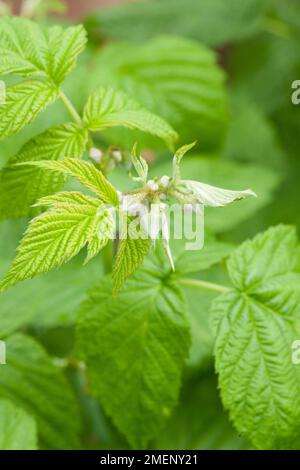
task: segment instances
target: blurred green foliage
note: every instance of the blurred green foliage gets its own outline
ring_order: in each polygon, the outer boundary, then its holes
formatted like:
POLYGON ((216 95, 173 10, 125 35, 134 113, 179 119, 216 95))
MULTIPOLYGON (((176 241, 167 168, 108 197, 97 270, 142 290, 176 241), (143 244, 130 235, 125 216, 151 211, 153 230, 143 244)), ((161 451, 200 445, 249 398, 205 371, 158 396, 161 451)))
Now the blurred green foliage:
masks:
MULTIPOLYGON (((300 2, 295 0, 142 0, 96 11, 85 20, 90 42, 77 67, 62 87, 80 111, 91 90, 99 84, 115 86, 137 99, 147 108, 168 120, 178 133, 182 142, 198 141, 195 152, 183 162, 183 174, 218 186, 240 189, 250 185, 258 194, 258 199, 241 201, 238 205, 206 212, 207 226, 215 235, 198 259, 186 259, 183 266, 198 265, 192 278, 228 284, 229 280, 222 261, 236 244, 275 224, 288 223, 300 228, 300 159, 300 107, 291 103, 292 82, 300 78, 300 2), (214 253, 216 260, 210 264, 205 264, 214 253), (201 262, 207 270, 202 273, 201 262)), ((162 429, 161 417, 146 407, 135 410, 133 399, 128 411, 112 422, 106 414, 127 406, 137 384, 120 384, 126 363, 132 359, 128 352, 119 362, 109 351, 112 343, 106 344, 105 325, 122 314, 124 306, 111 298, 99 307, 81 310, 80 335, 91 337, 89 352, 83 353, 92 370, 91 385, 78 358, 74 343, 74 332, 77 313, 90 287, 101 286, 89 297, 105 295, 102 276, 106 266, 100 256, 83 268, 81 256, 61 270, 27 282, 0 296, 0 339, 7 339, 11 363, 0 370, 0 413, 5 417, 8 409, 14 408, 13 431, 10 445, 16 449, 20 428, 29 429, 23 447, 36 447, 35 426, 29 415, 33 416, 38 424, 39 444, 42 448, 127 448, 128 444, 115 425, 124 430, 136 419, 145 437, 158 427, 156 437, 150 441, 150 448, 203 449, 248 449, 253 445, 240 437, 230 423, 221 403, 213 370, 213 341, 210 325, 210 305, 216 293, 197 292, 189 287, 183 288, 192 335, 190 354, 185 368, 181 393, 174 411, 162 410, 169 418, 162 429), (125 390, 121 400, 111 396, 105 382, 114 365, 118 373, 114 386, 125 390), (92 387, 97 389, 97 400, 89 395, 92 387), (95 331, 99 333, 96 342, 91 338, 95 331)), ((142 133, 113 130, 94 137, 96 145, 106 150, 112 143, 119 145, 124 154, 130 150, 133 142, 138 139, 151 164, 152 174, 171 174, 170 154, 161 142, 142 133)), ((56 103, 16 136, 0 142, 0 168, 16 154, 25 142, 48 128, 66 121, 66 112, 60 103, 56 103)), ((0 224, 0 273, 4 274, 27 221, 11 220, 0 224)), ((120 166, 110 178, 121 190, 124 184, 124 167, 120 166)), ((175 348, 178 342, 186 350, 188 340, 175 331, 169 348, 175 348)), ((163 393, 173 406, 177 402, 171 386, 164 384, 163 393)), ((144 306, 154 287, 148 286, 149 292, 138 292, 139 300, 144 306)), ((165 279, 153 278, 150 283, 161 283, 161 290, 176 288, 164 285, 165 279)), ((124 339, 114 329, 116 350, 124 339)), ((122 334, 133 327, 122 323, 122 334)), ((161 319, 151 325, 156 334, 161 319)), ((150 315, 157 315, 155 308, 149 304, 150 315)), ((132 445, 138 446, 134 438, 128 433, 132 445)), ((153 357, 146 367, 155 367, 153 357)), ((179 383, 175 370, 172 380, 179 383)), ((172 314, 167 310, 165 323, 172 314)), ((145 305, 142 314, 149 314, 145 305)), ((172 363, 166 362, 166 367, 172 368, 172 363)))

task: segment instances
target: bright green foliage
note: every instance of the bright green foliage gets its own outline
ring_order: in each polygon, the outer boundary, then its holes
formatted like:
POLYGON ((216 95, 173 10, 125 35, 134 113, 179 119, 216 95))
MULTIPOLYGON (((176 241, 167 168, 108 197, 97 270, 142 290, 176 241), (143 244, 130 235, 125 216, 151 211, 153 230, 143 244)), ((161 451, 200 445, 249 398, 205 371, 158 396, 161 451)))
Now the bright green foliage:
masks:
POLYGON ((15 406, 10 402, 6 400, 0 400, 0 414, 1 418, 0 439, 0 450, 33 450, 37 449, 36 425, 33 419, 21 409, 15 406))
POLYGON ((102 32, 109 37, 125 40, 129 39, 139 41, 161 34, 173 34, 195 38, 213 46, 224 45, 224 43, 240 40, 255 33, 261 24, 264 12, 268 4, 266 0, 174 0, 146 0, 142 1, 131 2, 115 7, 103 10, 87 20, 87 27, 94 35, 98 35, 102 32))
POLYGON ((86 44, 86 34, 82 26, 72 27, 65 29, 58 27, 52 27, 48 29, 44 29, 29 20, 13 17, 5 17, 0 20, 1 35, 0 42, 0 74, 2 75, 15 73, 23 76, 34 75, 48 77, 56 84, 60 84, 72 69, 76 61, 77 57, 83 50, 86 44))
POLYGON ((117 126, 127 127, 131 129, 137 129, 157 136, 163 139, 170 144, 177 138, 177 134, 164 120, 144 109, 136 102, 123 93, 112 89, 101 88, 90 96, 84 111, 84 121, 89 130, 94 131, 98 131, 107 128, 117 126))
MULTIPOLYGON (((40 328, 52 328, 61 325, 74 325, 77 311, 94 279, 98 279, 102 274, 102 267, 101 258, 97 257, 83 267, 85 253, 83 252, 61 268, 18 285, 0 295, 0 339, 4 339, 20 328, 33 324, 40 328)), ((26 221, 14 221, 0 223, 0 276, 4 276, 9 267, 11 260, 15 254, 15 248, 25 229, 26 221)))
POLYGON ((81 157, 87 144, 87 132, 79 127, 77 124, 69 123, 53 128, 34 138, 24 145, 20 152, 0 171, 0 218, 14 218, 32 214, 33 210, 31 207, 38 199, 44 196, 55 192, 61 189, 65 181, 64 175, 54 174, 45 170, 28 166, 16 166, 16 163, 20 163, 29 161, 52 160, 57 160, 66 157, 81 157))
POLYGON ((101 82, 106 86, 113 86, 117 89, 121 89, 147 109, 163 117, 179 132, 181 141, 185 143, 199 138, 199 144, 203 148, 219 147, 225 133, 227 122, 227 102, 224 90, 224 74, 217 65, 215 54, 203 45, 182 38, 162 37, 141 45, 129 44, 114 44, 105 48, 97 61, 97 83, 101 82))
POLYGON ((58 89, 48 81, 32 80, 26 80, 22 82, 7 88, 5 102, 0 104, 0 140, 11 135, 15 134, 23 128, 26 124, 30 124, 40 112, 44 110, 46 106, 55 101, 58 97, 58 89))
POLYGON ((142 263, 150 248, 150 240, 141 231, 141 237, 137 238, 134 230, 130 223, 133 221, 129 218, 124 220, 118 247, 118 251, 114 262, 112 275, 113 277, 113 287, 114 293, 118 292, 121 286, 127 278, 131 276, 139 267, 142 263))
POLYGON ((300 378, 299 371, 292 361, 292 343, 299 335, 299 289, 290 281, 296 277, 300 284, 300 275, 295 273, 297 259, 295 255, 298 242, 294 228, 279 226, 269 230, 242 244, 231 256, 228 263, 228 270, 235 288, 217 299, 213 305, 212 314, 212 324, 216 342, 215 346, 216 366, 218 372, 223 402, 239 432, 249 437, 257 448, 292 448, 299 438, 300 399, 299 394, 300 378))
POLYGON ((83 304, 79 317, 77 341, 81 356, 87 362, 89 379, 92 391, 100 400, 106 412, 110 415, 117 426, 128 438, 132 446, 145 448, 147 442, 161 427, 177 400, 182 368, 189 349, 189 329, 184 313, 184 306, 181 294, 176 285, 159 278, 156 272, 146 271, 139 271, 138 277, 131 279, 117 297, 111 298, 111 285, 108 279, 104 280, 90 293, 89 299, 83 304))
POLYGON ((22 334, 17 334, 9 338, 6 343, 7 347, 7 364, 1 368, 0 381, 0 397, 8 399, 28 412, 37 422, 41 447, 56 449, 69 449, 76 448, 79 430, 79 414, 76 402, 69 386, 61 370, 53 364, 50 358, 36 341, 22 334))
MULTIPOLYGON (((18 248, 17 255, 8 273, 0 284, 0 292, 19 282, 33 277, 38 274, 47 272, 73 258, 91 240, 94 245, 93 239, 103 225, 103 219, 107 218, 107 213, 103 208, 102 203, 95 199, 77 192, 69 192, 47 197, 41 200, 41 204, 50 205, 50 210, 32 220, 18 248)), ((108 241, 107 231, 100 236, 108 241)), ((88 257, 98 252, 93 247, 88 257)), ((109 220, 108 225, 112 222, 109 220)))
POLYGON ((45 170, 48 170, 73 177, 77 179, 85 186, 97 195, 102 201, 117 207, 119 202, 117 193, 115 189, 99 170, 91 163, 72 158, 66 158, 59 161, 52 161, 54 160, 30 162, 29 164, 45 170))

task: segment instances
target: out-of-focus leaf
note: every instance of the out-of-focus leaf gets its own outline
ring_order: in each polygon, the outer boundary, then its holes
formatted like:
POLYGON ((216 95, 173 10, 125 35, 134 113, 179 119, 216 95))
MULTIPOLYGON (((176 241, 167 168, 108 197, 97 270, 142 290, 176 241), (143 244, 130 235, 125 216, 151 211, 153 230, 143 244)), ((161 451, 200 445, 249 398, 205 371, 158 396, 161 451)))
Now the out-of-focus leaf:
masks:
MULTIPOLYGON (((201 147, 218 147, 224 136, 227 125, 227 102, 223 84, 224 78, 222 71, 217 65, 214 53, 203 45, 182 38, 165 36, 158 38, 141 45, 126 43, 108 45, 97 58, 97 64, 94 76, 95 83, 113 87, 125 91, 131 98, 135 99, 148 110, 166 119, 179 134, 183 144, 198 139, 201 147)), ((121 134, 111 133, 112 138, 118 138, 129 145, 128 132, 121 134)), ((131 138, 140 140, 135 135, 131 138)))
POLYGON ((1 421, 0 436, 0 450, 36 450, 37 446, 36 425, 34 419, 21 409, 15 406, 9 401, 0 399, 0 417, 1 421))
POLYGON ((253 101, 264 111, 270 113, 286 102, 290 102, 291 98, 291 84, 293 80, 297 79, 297 66, 299 63, 299 46, 298 42, 270 35, 269 36, 259 37, 243 44, 234 51, 231 61, 230 73, 232 76, 231 86, 237 96, 248 101, 253 101))
POLYGON ((253 163, 271 168, 279 169, 283 167, 285 155, 280 145, 275 126, 261 111, 258 106, 248 102, 242 103, 238 102, 233 104, 232 120, 223 153, 225 157, 242 162, 253 163))
POLYGON ((173 414, 166 427, 154 443, 154 447, 158 449, 178 449, 182 450, 186 449, 199 450, 236 450, 248 448, 248 444, 244 439, 240 438, 230 424, 227 415, 223 410, 219 397, 217 386, 217 382, 214 376, 205 376, 201 378, 191 380, 186 383, 181 393, 180 402, 173 414))
POLYGON ((61 370, 52 363, 51 359, 37 342, 28 336, 17 334, 6 340, 7 364, 1 369, 0 380, 0 397, 8 399, 25 410, 35 418, 42 447, 53 449, 70 449, 77 448, 80 430, 79 419, 79 413, 74 396, 61 370))
POLYGON ((86 26, 89 32, 95 37, 103 35, 118 39, 127 39, 139 41, 150 38, 163 33, 174 34, 197 39, 211 46, 219 46, 229 42, 237 41, 256 33, 259 29, 262 23, 264 13, 268 4, 266 0, 152 0, 129 2, 127 4, 102 10, 90 16, 86 22, 86 26))

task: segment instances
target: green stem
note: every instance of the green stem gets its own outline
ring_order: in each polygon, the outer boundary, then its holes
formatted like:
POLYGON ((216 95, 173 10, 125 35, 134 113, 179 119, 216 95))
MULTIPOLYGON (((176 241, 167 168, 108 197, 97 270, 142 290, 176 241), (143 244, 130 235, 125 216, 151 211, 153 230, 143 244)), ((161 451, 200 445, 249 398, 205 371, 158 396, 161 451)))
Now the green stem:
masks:
POLYGON ((107 244, 102 251, 103 263, 104 273, 107 274, 111 273, 113 264, 114 250, 113 242, 111 239, 107 244))
POLYGON ((180 283, 188 286, 205 289, 221 293, 225 293, 230 289, 225 286, 201 280, 188 278, 184 278, 180 280, 180 283))
POLYGON ((82 126, 82 120, 79 114, 71 102, 64 93, 63 91, 60 91, 60 97, 64 105, 76 123, 82 126))

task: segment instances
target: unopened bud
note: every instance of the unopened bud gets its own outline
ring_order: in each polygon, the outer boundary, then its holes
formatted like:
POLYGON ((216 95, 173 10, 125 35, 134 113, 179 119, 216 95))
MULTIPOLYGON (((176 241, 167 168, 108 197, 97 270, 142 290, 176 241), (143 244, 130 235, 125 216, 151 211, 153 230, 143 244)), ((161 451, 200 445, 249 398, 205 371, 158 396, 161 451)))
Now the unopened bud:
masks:
POLYGON ((120 151, 116 150, 111 152, 113 153, 111 154, 113 158, 114 158, 117 163, 118 161, 118 163, 122 161, 122 153, 120 151))
POLYGON ((165 176, 161 177, 161 178, 159 182, 162 187, 167 188, 169 185, 170 178, 168 176, 165 176))
POLYGON ((147 187, 152 191, 157 191, 159 188, 158 184, 152 180, 149 180, 147 183, 147 187))
POLYGON ((90 149, 89 154, 90 158, 97 163, 101 163, 103 156, 103 152, 99 149, 94 147, 90 149))

